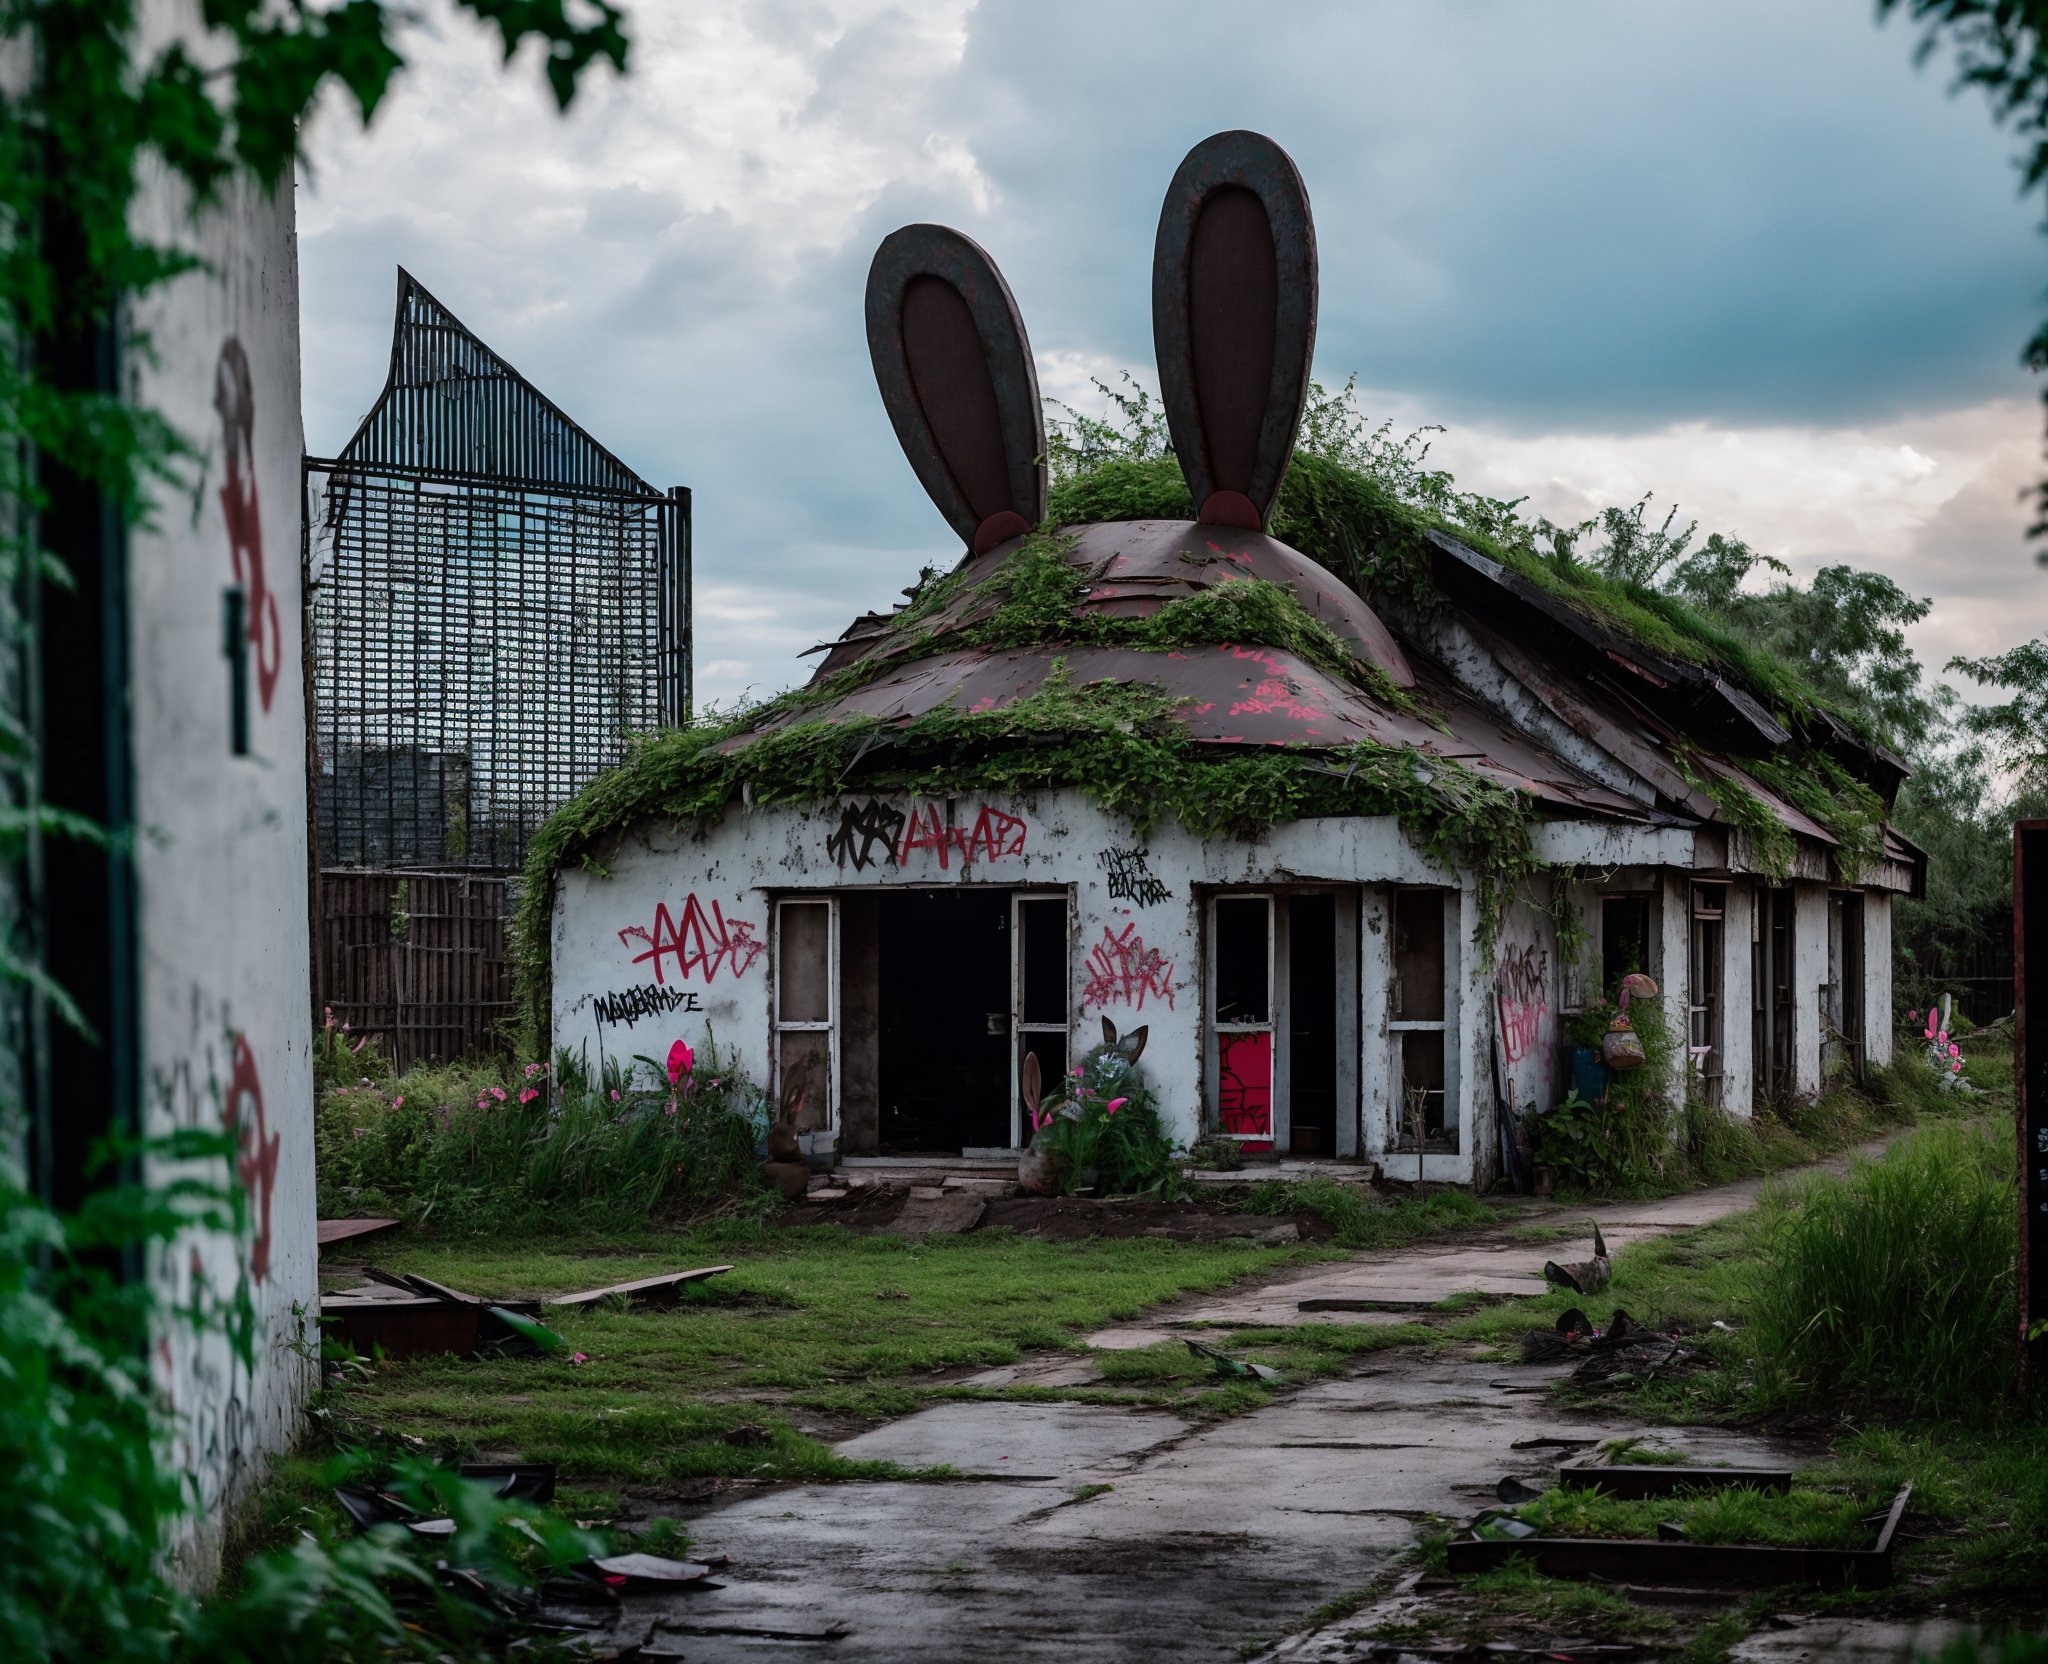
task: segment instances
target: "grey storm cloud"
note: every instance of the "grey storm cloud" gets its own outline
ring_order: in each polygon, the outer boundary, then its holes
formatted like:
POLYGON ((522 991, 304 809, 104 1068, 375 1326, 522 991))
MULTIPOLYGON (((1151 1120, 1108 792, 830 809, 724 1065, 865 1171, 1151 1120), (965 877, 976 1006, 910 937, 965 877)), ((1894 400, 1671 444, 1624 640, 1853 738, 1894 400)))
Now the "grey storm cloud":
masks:
MULTIPOLYGON (((2039 305, 2041 246, 2011 161, 2013 146, 1975 96, 1950 97, 1940 63, 1916 70, 1908 32, 1873 26, 1868 0, 1553 0, 1540 8, 1501 0, 1350 0, 1271 6, 983 0, 961 16, 962 44, 935 57, 926 10, 784 0, 726 7, 750 46, 783 51, 799 89, 753 127, 695 128, 692 104, 664 81, 663 51, 713 53, 709 33, 663 44, 644 0, 637 73, 556 125, 478 49, 432 55, 370 136, 325 133, 303 242, 309 446, 338 448, 381 383, 399 262, 637 470, 696 490, 702 654, 719 689, 780 685, 800 671, 793 654, 958 550, 902 459, 874 392, 860 297, 870 253, 889 229, 915 219, 951 222, 985 243, 1013 283, 1038 352, 1149 365, 1149 261, 1160 196, 1181 154, 1207 132, 1243 125, 1273 133, 1300 162, 1315 206, 1324 280, 1317 365, 1436 418, 1516 432, 1637 430, 1676 423, 1865 424, 2023 393, 2016 355, 2039 305), (864 147, 901 159, 833 201, 829 235, 746 211, 810 160, 864 147), (728 198, 706 208, 699 175, 714 162, 731 167, 728 198)), ((1962 503, 1930 540, 1968 533, 1984 505, 1962 503)))

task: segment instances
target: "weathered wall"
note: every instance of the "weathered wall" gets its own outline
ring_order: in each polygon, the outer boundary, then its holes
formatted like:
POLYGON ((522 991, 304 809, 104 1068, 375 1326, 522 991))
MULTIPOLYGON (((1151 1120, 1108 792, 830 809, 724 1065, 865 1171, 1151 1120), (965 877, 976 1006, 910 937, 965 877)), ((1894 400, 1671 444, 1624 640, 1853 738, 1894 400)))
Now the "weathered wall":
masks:
MULTIPOLYGON (((210 1576, 228 1513, 262 1471, 264 1456, 289 1445, 314 1378, 317 1337, 299 1314, 317 1305, 308 1005, 307 864, 298 546, 301 431, 293 190, 288 177, 274 193, 235 188, 194 233, 168 188, 149 193, 137 215, 152 236, 194 240, 206 264, 137 307, 133 322, 153 343, 154 364, 136 363, 132 396, 162 412, 199 452, 188 493, 161 501, 156 529, 135 535, 130 553, 131 663, 147 1126, 155 1133, 175 1127, 235 1128, 241 1144, 236 1179, 247 1193, 252 1233, 245 1245, 209 1236, 162 1255, 153 1275, 171 1301, 248 1292, 257 1321, 253 1367, 236 1357, 224 1339, 167 1324, 157 1347, 157 1375, 180 1426, 172 1459, 194 1482, 199 1506, 178 1552, 188 1576, 210 1576), (224 650, 224 591, 239 583, 247 599, 248 754, 231 755, 229 658, 224 650)), ((184 19, 184 7, 157 6, 156 23, 184 19)))
POLYGON ((1752 1015, 1756 894, 1753 884, 1738 880, 1729 884, 1724 916, 1722 977, 1723 1011, 1721 1046, 1723 1063, 1722 1110, 1731 1115, 1748 1119, 1754 1108, 1754 1040, 1752 1015))
MULTIPOLYGON (((1390 819, 1339 818, 1286 824, 1257 839, 1200 839, 1171 824, 1157 827, 1143 840, 1080 793, 1056 792, 1030 799, 874 800, 732 812, 705 830, 645 825, 599 856, 607 874, 564 872, 554 920, 553 1041, 595 1063, 654 1054, 678 1035, 737 1048, 749 1072, 768 1079, 773 1002, 772 907, 775 898, 825 890, 940 885, 1065 888, 1071 898, 1072 1030, 1084 1045, 1105 1014, 1121 1028, 1150 1025, 1144 1062, 1172 1137, 1188 1142, 1201 1134, 1205 1071, 1203 1048, 1202 902, 1209 888, 1326 883, 1368 886, 1447 883, 1390 819), (903 847, 903 865, 887 859, 890 846, 903 847)), ((1491 1136, 1489 983, 1468 953, 1459 1068, 1460 1125, 1472 1130, 1459 1155, 1429 1157, 1430 1179, 1469 1180, 1475 1139, 1491 1136), (1483 1125, 1474 1118, 1475 1086, 1486 1110, 1483 1125)), ((1371 1062, 1385 1046, 1383 980, 1362 976, 1360 1046, 1371 1062)), ((1370 1100, 1384 1070, 1367 1070, 1362 1147, 1383 1148, 1386 1107, 1370 1100)), ((1369 959, 1384 927, 1369 891, 1361 891, 1361 954, 1369 959)), ((948 944, 932 943, 931 975, 945 975, 948 944)), ((1469 892, 1459 904, 1466 940, 1476 921, 1469 892)))
POLYGON ((1891 981, 1892 953, 1892 896, 1874 891, 1864 893, 1865 966, 1863 1027, 1866 1063, 1874 1067, 1890 1065, 1893 1057, 1895 1027, 1891 981))
POLYGON ((1792 1074, 1794 1094, 1803 1100, 1817 1096, 1822 1088, 1822 1025, 1825 1001, 1823 989, 1829 978, 1829 933, 1828 888, 1818 883, 1794 884, 1794 941, 1792 1074))

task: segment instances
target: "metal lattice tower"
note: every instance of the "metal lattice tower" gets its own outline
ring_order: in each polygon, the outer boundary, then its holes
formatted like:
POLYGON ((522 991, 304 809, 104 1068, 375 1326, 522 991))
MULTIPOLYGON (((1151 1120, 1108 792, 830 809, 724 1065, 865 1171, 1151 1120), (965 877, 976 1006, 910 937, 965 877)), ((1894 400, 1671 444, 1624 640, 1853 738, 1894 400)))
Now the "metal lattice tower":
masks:
POLYGON ((620 761, 629 735, 686 720, 690 701, 690 502, 687 488, 659 491, 628 470, 401 269, 389 375, 382 393, 339 458, 306 460, 306 545, 318 858, 321 867, 516 869, 535 826, 603 768, 620 761))

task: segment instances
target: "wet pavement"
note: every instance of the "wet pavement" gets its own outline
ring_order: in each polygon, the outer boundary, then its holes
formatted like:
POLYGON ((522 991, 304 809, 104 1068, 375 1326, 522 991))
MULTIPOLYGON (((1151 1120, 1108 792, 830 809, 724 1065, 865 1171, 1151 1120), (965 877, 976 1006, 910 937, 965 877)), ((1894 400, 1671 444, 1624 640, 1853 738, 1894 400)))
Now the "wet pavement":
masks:
MULTIPOLYGON (((634 1603, 649 1658, 886 1661, 1239 1659, 1303 1630, 1316 1608, 1389 1572, 1429 1516, 1466 1518, 1488 1503, 1504 1474, 1536 1480, 1576 1449, 1647 1430, 1623 1413, 1561 1412, 1537 1388, 1557 1372, 1404 1349, 1365 1356, 1343 1377, 1314 1382, 1233 1419, 1193 1422, 1162 1410, 1061 1402, 976 1401, 941 1404, 843 1442, 844 1455, 958 1469, 961 1480, 778 1487, 699 1510, 689 1522, 701 1550, 734 1557, 722 1587, 634 1603)), ((1533 1245, 1501 1231, 1482 1243, 1429 1244, 1312 1267, 1265 1285, 1183 1303, 1088 1338, 1098 1350, 1148 1344, 1196 1324, 1263 1327, 1312 1322, 1399 1322, 1460 1292, 1540 1293, 1542 1260, 1580 1255, 1573 1241, 1533 1245), (1301 1309, 1302 1302, 1356 1302, 1351 1310, 1301 1309)), ((1652 1204, 1616 1204, 1548 1216, 1561 1226, 1597 1216, 1611 1246, 1695 1227, 1752 1205, 1758 1185, 1744 1184, 1652 1204)), ((1657 1429, 1658 1442, 1706 1461, 1767 1462, 1790 1454, 1767 1440, 1698 1429, 1657 1429)), ((973 1377, 983 1387, 1084 1385, 1097 1375, 1088 1358, 1058 1353, 973 1377)), ((1357 1619, 1287 1640, 1288 1658, 1348 1658, 1357 1619)), ((1800 1664, 1815 1654, 1765 1648, 1746 1664, 1800 1664)))

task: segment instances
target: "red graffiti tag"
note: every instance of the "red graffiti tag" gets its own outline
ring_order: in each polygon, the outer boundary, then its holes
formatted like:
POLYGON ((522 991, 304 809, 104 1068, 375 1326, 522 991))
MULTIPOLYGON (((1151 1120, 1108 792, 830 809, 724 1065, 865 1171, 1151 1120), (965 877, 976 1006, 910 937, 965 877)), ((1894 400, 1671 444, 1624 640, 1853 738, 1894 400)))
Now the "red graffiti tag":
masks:
POLYGON ((1497 981, 1497 990, 1503 1047, 1510 1066, 1532 1055, 1541 1043, 1543 1023, 1550 1013, 1545 992, 1547 957, 1539 948, 1515 946, 1503 950, 1497 981))
POLYGON ((246 590, 247 616, 246 637, 255 654, 261 708, 269 712, 281 671, 282 642, 277 597, 267 584, 253 444, 255 390, 246 353, 238 339, 230 335, 223 344, 216 368, 215 407, 220 417, 225 456, 225 478, 219 492, 228 536, 235 582, 246 590))
POLYGON ((243 1033, 233 1035, 233 1067, 221 1120, 224 1128, 235 1133, 238 1147, 235 1169, 257 1212, 251 1247, 251 1277, 258 1285, 266 1281, 271 1255, 273 1195, 278 1170, 281 1135, 269 1132, 261 1084, 253 1051, 243 1033))
POLYGON ((634 956, 633 964, 651 961, 656 984, 665 982, 663 960, 673 956, 679 980, 688 980, 694 971, 706 984, 713 982, 722 967, 735 979, 742 977, 766 948, 754 935, 755 926, 749 922, 724 916, 721 905, 714 900, 707 915, 694 892, 686 900, 679 926, 664 903, 658 904, 652 929, 632 925, 617 932, 622 944, 636 938, 647 944, 647 951, 634 956))
POLYGON ((1142 1011, 1146 998, 1163 999, 1171 1009, 1174 1004, 1172 963, 1156 950, 1147 947, 1132 922, 1118 934, 1103 926, 1103 940, 1092 949, 1088 961, 1088 976, 1082 995, 1084 1007, 1123 1003, 1142 1011))
POLYGON ((937 806, 927 804, 921 810, 913 805, 896 853, 896 865, 905 866, 912 850, 935 849, 942 870, 949 870, 950 852, 959 851, 964 867, 978 858, 986 861, 1023 853, 1028 827, 1025 821, 983 805, 971 829, 943 826, 937 806))

